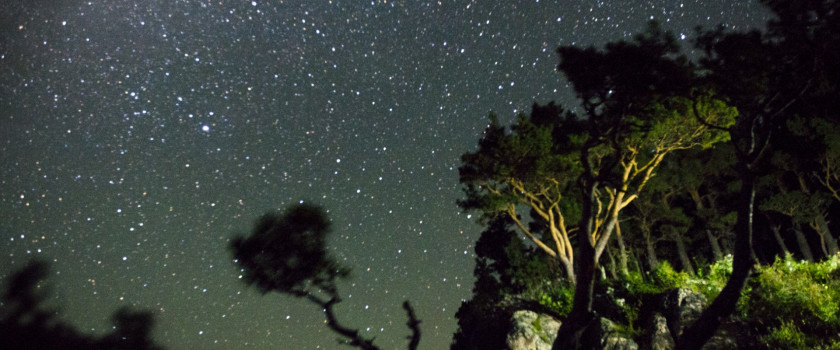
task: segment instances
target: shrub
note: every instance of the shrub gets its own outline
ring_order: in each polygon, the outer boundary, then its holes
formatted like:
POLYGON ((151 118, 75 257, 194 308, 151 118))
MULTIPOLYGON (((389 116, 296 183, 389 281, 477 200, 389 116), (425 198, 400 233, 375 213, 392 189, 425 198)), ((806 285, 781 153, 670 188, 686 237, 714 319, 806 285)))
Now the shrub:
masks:
POLYGON ((713 263, 705 269, 698 269, 698 279, 692 280, 689 284, 692 290, 699 292, 705 295, 708 300, 713 300, 719 294, 732 272, 732 255, 727 255, 722 259, 713 263), (704 271, 706 272, 704 277, 704 271))
MULTIPOLYGON (((769 348, 776 348, 780 344, 785 348, 804 348, 832 346, 827 339, 837 339, 840 334, 840 281, 837 277, 840 266, 840 257, 836 256, 819 263, 797 262, 789 255, 783 259, 779 257, 774 264, 759 269, 759 275, 752 280, 753 291, 750 298, 746 303, 746 312, 750 321, 754 324, 769 348)), ((835 340, 834 345, 840 346, 835 340)))
POLYGON ((567 316, 571 310, 574 296, 574 286, 566 283, 560 283, 562 284, 549 286, 546 290, 539 292, 538 299, 538 303, 563 317, 567 316))
POLYGON ((676 288, 681 288, 686 286, 690 276, 685 272, 676 272, 667 261, 663 261, 652 273, 652 282, 660 292, 676 288))
POLYGON ((810 348, 807 343, 806 336, 791 322, 784 322, 781 326, 774 328, 771 333, 761 338, 766 346, 771 349, 789 349, 793 350, 806 349, 810 348))

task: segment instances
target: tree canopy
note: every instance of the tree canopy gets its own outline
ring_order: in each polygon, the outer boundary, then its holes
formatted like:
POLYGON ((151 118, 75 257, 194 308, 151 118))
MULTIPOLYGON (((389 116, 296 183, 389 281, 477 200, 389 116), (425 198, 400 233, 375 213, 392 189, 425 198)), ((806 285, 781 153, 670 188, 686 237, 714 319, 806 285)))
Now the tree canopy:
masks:
MULTIPOLYGON (((331 330, 343 337, 343 344, 367 350, 379 349, 371 340, 361 336, 358 331, 342 324, 335 315, 335 305, 341 302, 336 279, 349 277, 350 269, 340 264, 327 253, 327 237, 330 231, 330 222, 325 213, 320 207, 307 204, 292 205, 282 213, 270 212, 257 219, 250 237, 244 237, 239 235, 232 240, 230 245, 235 261, 243 268, 245 284, 254 286, 262 293, 275 292, 305 299, 319 306, 323 311, 326 318, 325 323, 331 330)), ((407 300, 403 305, 408 317, 407 325, 412 332, 408 348, 416 350, 420 340, 419 322, 410 304, 407 300)))
MULTIPOLYGON (((575 283, 574 303, 561 328, 555 348, 581 348, 583 332, 593 324, 598 268, 606 276, 601 257, 605 251, 612 277, 632 275, 631 263, 641 272, 657 270, 661 258, 679 260, 678 267, 690 275, 703 274, 703 266, 732 255, 732 272, 710 306, 675 342, 678 348, 699 349, 714 333, 721 321, 733 313, 758 263, 767 263, 794 250, 810 260, 833 257, 839 249, 830 218, 838 209, 840 163, 838 153, 838 68, 836 64, 840 47, 837 1, 791 2, 767 0, 763 3, 777 15, 766 31, 732 32, 721 29, 699 31, 696 47, 704 54, 694 62, 682 55, 674 37, 654 24, 631 40, 609 43, 602 48, 558 47, 559 70, 575 90, 583 113, 576 115, 553 103, 533 106, 530 114, 521 113, 508 128, 492 115, 475 151, 463 154, 460 179, 465 195, 458 203, 463 209, 479 211, 481 224, 491 224, 484 235, 508 232, 496 226, 504 221, 531 243, 518 248, 527 254, 544 254, 544 263, 558 266, 562 273, 553 279, 575 283), (755 240, 763 245, 756 256, 755 240)), ((476 271, 480 280, 492 263, 485 260, 476 271)), ((508 248, 518 246, 507 238, 508 248)))

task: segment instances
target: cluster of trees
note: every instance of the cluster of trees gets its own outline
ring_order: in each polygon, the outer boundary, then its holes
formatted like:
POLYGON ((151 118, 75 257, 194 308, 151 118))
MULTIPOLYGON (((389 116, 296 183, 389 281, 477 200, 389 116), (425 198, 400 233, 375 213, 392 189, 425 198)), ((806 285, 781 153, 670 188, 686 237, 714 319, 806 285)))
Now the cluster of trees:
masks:
MULTIPOLYGON (((564 318, 554 349, 585 349, 584 334, 598 316, 593 301, 607 297, 595 291, 601 280, 627 280, 653 272, 660 286, 675 286, 705 269, 721 282, 712 304, 674 341, 679 349, 699 349, 710 339, 722 321, 733 313, 756 267, 777 260, 758 283, 765 289, 755 295, 755 300, 774 300, 772 291, 783 290, 782 278, 795 278, 815 294, 834 277, 834 267, 794 267, 789 259, 780 262, 775 257, 794 254, 809 262, 837 255, 838 245, 829 219, 840 207, 840 120, 837 116, 840 75, 840 10, 835 0, 763 0, 776 15, 765 32, 698 31, 696 46, 704 55, 697 61, 688 60, 671 34, 663 31, 655 23, 633 40, 607 44, 603 49, 559 47, 559 69, 571 83, 582 105, 583 115, 574 114, 555 104, 534 105, 531 114, 521 114, 508 130, 492 115, 476 151, 463 155, 460 173, 465 195, 458 203, 463 209, 477 211, 486 229, 477 243, 476 283, 473 298, 463 304, 457 315, 460 327, 453 340, 452 349, 502 348, 511 310, 525 308, 535 309, 564 318), (545 299, 547 289, 559 294, 545 299), (682 272, 673 272, 670 261, 682 272)), ((320 208, 303 205, 260 218, 251 236, 235 238, 231 246, 237 262, 243 267, 246 282, 265 292, 278 292, 309 300, 325 312, 328 327, 341 336, 344 344, 374 350, 374 343, 339 322, 332 309, 340 300, 335 281, 350 272, 327 255, 324 245, 329 224, 320 208)), ((420 343, 419 321, 406 301, 411 349, 420 343)), ((786 323, 774 337, 789 338, 799 328, 786 323)), ((835 315, 823 306, 804 305, 803 310, 819 309, 822 315, 835 315)))
MULTIPOLYGON (((840 6, 835 0, 762 0, 775 16, 764 32, 699 31, 695 45, 704 55, 694 62, 682 54, 675 38, 654 24, 630 41, 613 42, 602 48, 559 47, 559 69, 571 83, 582 105, 580 116, 554 104, 534 105, 530 114, 521 114, 508 129, 492 115, 476 151, 463 155, 460 178, 466 196, 458 203, 465 210, 478 211, 486 228, 476 245, 475 295, 458 310, 459 329, 453 340, 452 349, 501 348, 512 309, 531 308, 564 318, 554 349, 585 349, 584 334, 596 318, 597 285, 604 280, 627 280, 653 272, 668 279, 674 266, 690 277, 731 255, 726 281, 707 310, 675 340, 678 349, 700 349, 712 336, 721 322, 734 312, 753 272, 772 262, 785 268, 765 269, 753 298, 768 303, 786 303, 768 290, 784 290, 787 277, 831 305, 804 306, 834 318, 836 297, 821 291, 826 284, 837 285, 836 266, 793 266, 791 254, 808 263, 831 258, 839 253, 831 219, 840 209, 840 6), (556 294, 544 300, 546 289, 556 294)), ((325 240, 330 224, 320 207, 296 205, 281 213, 269 213, 258 220, 251 235, 235 237, 230 246, 236 262, 242 267, 246 283, 265 293, 276 292, 307 300, 324 312, 327 326, 342 337, 342 343, 365 349, 378 349, 371 340, 340 322, 333 309, 341 301, 336 282, 350 271, 326 253, 325 240)), ((85 336, 53 319, 54 312, 43 309, 38 284, 46 275, 46 264, 36 262, 14 275, 3 298, 0 347, 153 349, 150 313, 121 309, 114 317, 116 332, 99 339, 85 336)), ((420 340, 419 321, 406 301, 410 349, 416 349, 420 340)), ((778 337, 796 336, 796 324, 783 323, 778 337)))
POLYGON ((734 310, 756 265, 790 253, 812 262, 838 253, 838 245, 830 218, 840 207, 840 104, 840 17, 840 4, 829 0, 786 1, 764 0, 764 4, 776 15, 764 32, 733 33, 721 29, 699 32, 696 47, 704 54, 695 62, 682 55, 674 37, 654 24, 633 40, 607 44, 604 48, 559 47, 559 69, 571 83, 582 105, 582 116, 554 104, 534 105, 530 115, 521 114, 508 130, 493 115, 476 151, 463 155, 460 173, 466 196, 458 203, 463 209, 478 211, 487 228, 477 245, 475 297, 459 310, 460 327, 452 348, 471 348, 494 339, 474 336, 477 329, 488 326, 479 315, 492 314, 516 304, 510 297, 547 280, 573 285, 573 301, 558 334, 555 349, 581 349, 583 333, 596 317, 593 304, 598 277, 617 279, 633 272, 654 271, 661 261, 674 261, 677 267, 693 276, 699 267, 732 254, 732 272, 718 296, 696 321, 675 342, 679 349, 699 349, 734 310))
POLYGON ((82 333, 74 327, 56 319, 56 311, 44 305, 48 296, 46 281, 49 265, 42 261, 34 261, 10 276, 0 303, 0 349, 68 349, 113 350, 155 350, 164 349, 153 341, 151 333, 154 322, 154 316, 150 311, 133 309, 128 307, 121 308, 112 315, 113 327, 112 333, 99 337, 82 333))

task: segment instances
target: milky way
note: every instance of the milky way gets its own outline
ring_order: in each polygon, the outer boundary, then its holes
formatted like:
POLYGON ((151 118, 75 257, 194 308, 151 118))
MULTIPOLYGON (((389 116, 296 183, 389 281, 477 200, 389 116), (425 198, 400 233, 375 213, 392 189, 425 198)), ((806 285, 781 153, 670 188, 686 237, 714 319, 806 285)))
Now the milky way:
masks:
POLYGON ((246 288, 227 248, 231 236, 247 233, 259 215, 303 201, 324 206, 334 224, 330 250, 355 272, 353 278, 340 286, 344 301, 336 310, 340 318, 384 348, 404 348, 408 331, 401 301, 410 299, 423 323, 421 349, 446 349, 456 328, 455 312, 472 289, 473 246, 482 228, 457 208, 459 156, 475 147, 492 109, 507 121, 536 102, 556 101, 572 109, 576 104, 568 86, 556 70, 558 45, 589 46, 632 37, 654 18, 689 46, 696 26, 744 29, 763 25, 768 15, 753 1, 435 1, 194 1, 45 1, 4 0, 0 6, 0 153, 0 276, 6 281, 10 273, 36 257, 51 262, 51 302, 60 308, 59 316, 90 334, 109 332, 108 316, 123 304, 152 310, 156 314, 155 340, 172 349, 270 349, 337 348, 334 335, 323 325, 324 315, 311 304, 246 288))

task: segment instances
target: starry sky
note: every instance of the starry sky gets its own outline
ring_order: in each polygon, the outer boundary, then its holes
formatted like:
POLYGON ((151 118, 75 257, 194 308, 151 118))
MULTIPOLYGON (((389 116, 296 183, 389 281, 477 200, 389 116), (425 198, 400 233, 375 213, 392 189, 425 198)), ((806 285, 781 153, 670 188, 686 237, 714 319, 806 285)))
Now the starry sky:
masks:
POLYGON ((628 1, 538 0, 516 1, 476 0, 407 1, 379 0, 89 0, 3 0, 0 9, 0 283, 35 257, 51 262, 52 303, 60 308, 60 318, 93 335, 109 332, 111 313, 124 304, 152 310, 156 314, 155 340, 171 349, 338 349, 318 307, 304 301, 271 294, 263 296, 244 285, 227 247, 232 236, 248 233, 259 215, 302 201, 324 206, 334 224, 329 251, 354 270, 354 278, 339 285, 345 301, 335 309, 339 318, 384 348, 403 348, 409 333, 401 303, 409 298, 422 322, 421 349, 447 349, 458 322, 454 315, 463 299, 471 297, 474 244, 482 228, 457 208, 459 155, 474 149, 492 109, 505 121, 536 103, 555 101, 572 108, 576 100, 555 68, 557 45, 589 46, 629 38, 654 18, 688 45, 696 27, 759 28, 769 17, 755 0, 711 1, 682 0, 628 1))

